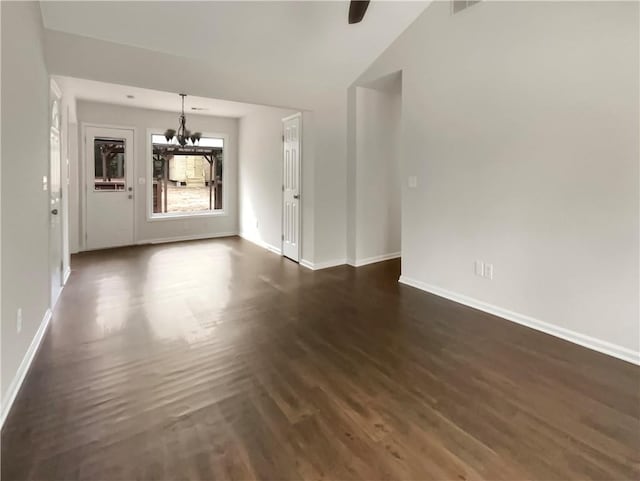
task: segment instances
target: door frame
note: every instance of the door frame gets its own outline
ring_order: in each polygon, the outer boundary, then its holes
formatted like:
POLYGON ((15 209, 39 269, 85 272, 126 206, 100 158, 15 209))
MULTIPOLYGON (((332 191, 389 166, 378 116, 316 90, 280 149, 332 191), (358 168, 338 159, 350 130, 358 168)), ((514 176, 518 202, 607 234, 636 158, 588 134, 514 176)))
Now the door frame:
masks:
POLYGON ((63 141, 63 121, 62 92, 53 78, 49 78, 49 83, 48 136, 49 140, 48 159, 47 199, 48 231, 49 290, 50 300, 49 305, 52 310, 61 294, 65 282, 64 261, 64 223, 63 219, 66 215, 63 206, 62 193, 63 191, 62 184, 65 178, 63 171, 62 145, 63 141), (51 164, 52 160, 51 155, 52 150, 51 145, 51 134, 54 127, 52 123, 53 117, 53 107, 56 102, 58 107, 58 124, 56 128, 58 132, 59 166, 60 194, 60 199, 58 209, 60 232, 59 246, 60 250, 60 284, 54 296, 53 294, 54 290, 52 285, 53 273, 51 269, 51 255, 53 244, 51 225, 51 201, 52 175, 51 164))
POLYGON ((286 257, 284 254, 284 168, 284 133, 285 129, 284 126, 286 121, 291 120, 295 118, 299 118, 299 133, 298 137, 299 143, 299 150, 298 154, 299 160, 298 178, 299 194, 298 225, 298 263, 302 262, 302 253, 303 209, 303 188, 302 184, 303 158, 303 116, 301 111, 281 119, 281 132, 282 136, 280 165, 281 169, 281 202, 280 206, 281 218, 281 242, 280 244, 281 256, 286 257))
POLYGON ((79 229, 81 237, 79 244, 79 251, 87 251, 87 201, 88 197, 87 162, 87 128, 98 128, 128 130, 132 131, 133 137, 132 155, 131 155, 133 166, 132 178, 133 196, 133 240, 134 246, 137 241, 137 231, 136 226, 137 222, 136 207, 136 193, 138 181, 137 172, 137 159, 135 151, 137 134, 136 128, 132 126, 125 126, 110 124, 105 124, 90 122, 81 122, 81 142, 83 143, 81 160, 78 167, 79 195, 79 201, 81 208, 82 229, 79 229))

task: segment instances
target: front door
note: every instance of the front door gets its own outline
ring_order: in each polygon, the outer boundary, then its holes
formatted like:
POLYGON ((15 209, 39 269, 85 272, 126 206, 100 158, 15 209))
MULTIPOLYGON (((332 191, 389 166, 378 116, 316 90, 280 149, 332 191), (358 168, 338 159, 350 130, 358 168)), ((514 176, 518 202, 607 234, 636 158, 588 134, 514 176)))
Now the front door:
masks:
POLYGON ((283 218, 282 249, 283 255, 295 261, 299 261, 300 255, 300 169, 301 160, 300 155, 301 118, 298 114, 283 120, 283 218))
POLYGON ((62 289, 63 277, 62 231, 61 182, 61 121, 60 110, 61 94, 52 80, 50 91, 50 145, 49 168, 49 259, 50 285, 50 306, 54 306, 62 289))
POLYGON ((85 136, 86 182, 86 205, 85 246, 88 250, 130 245, 134 243, 133 163, 134 148, 133 130, 101 127, 87 127, 85 136))

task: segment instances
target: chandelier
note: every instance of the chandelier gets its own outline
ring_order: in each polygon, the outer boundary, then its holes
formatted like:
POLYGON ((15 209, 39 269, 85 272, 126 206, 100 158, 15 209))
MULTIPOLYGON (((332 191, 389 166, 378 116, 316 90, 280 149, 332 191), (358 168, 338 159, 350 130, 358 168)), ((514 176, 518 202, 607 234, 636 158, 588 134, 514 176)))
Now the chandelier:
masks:
POLYGON ((179 93, 182 100, 182 109, 181 114, 179 117, 179 124, 177 133, 175 129, 167 129, 164 134, 166 140, 171 143, 175 136, 175 138, 180 146, 185 146, 189 140, 195 145, 200 139, 202 134, 199 132, 192 133, 186 129, 186 119, 184 109, 184 103, 186 95, 187 94, 179 93))

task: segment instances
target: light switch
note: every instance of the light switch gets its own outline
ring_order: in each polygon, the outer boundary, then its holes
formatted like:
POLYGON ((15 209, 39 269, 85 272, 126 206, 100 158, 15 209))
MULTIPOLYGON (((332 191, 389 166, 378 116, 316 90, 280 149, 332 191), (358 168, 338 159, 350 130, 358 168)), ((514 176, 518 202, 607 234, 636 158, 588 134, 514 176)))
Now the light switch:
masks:
POLYGON ((484 277, 491 280, 493 279, 493 265, 491 264, 485 264, 484 267, 484 277))
POLYGON ((47 191, 48 189, 48 180, 47 176, 43 176, 42 179, 42 187, 43 191, 47 191))
POLYGON ((408 184, 409 188, 416 188, 417 186, 417 177, 415 176, 409 176, 408 180, 408 184))
POLYGON ((478 276, 484 276, 484 263, 480 260, 476 260, 475 263, 475 274, 478 276))

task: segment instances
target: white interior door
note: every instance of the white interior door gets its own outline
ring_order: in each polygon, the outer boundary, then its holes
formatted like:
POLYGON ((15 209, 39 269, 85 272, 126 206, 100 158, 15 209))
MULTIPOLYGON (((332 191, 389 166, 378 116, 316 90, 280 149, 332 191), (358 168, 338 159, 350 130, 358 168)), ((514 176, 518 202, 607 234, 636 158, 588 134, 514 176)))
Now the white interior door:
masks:
POLYGON ((300 260, 300 196, 301 192, 300 185, 301 161, 300 157, 301 137, 301 118, 299 114, 283 120, 283 218, 282 249, 283 255, 297 262, 300 260))
POLYGON ((85 133, 86 191, 85 244, 86 249, 98 249, 129 245, 134 244, 134 205, 133 174, 134 140, 133 130, 101 127, 87 127, 85 133))
POLYGON ((60 93, 52 82, 50 93, 50 146, 49 169, 49 262, 50 269, 50 305, 54 306, 62 289, 63 279, 62 225, 61 187, 61 142, 60 93))

